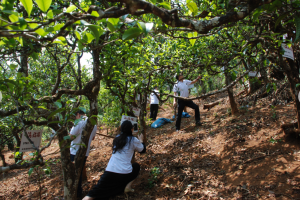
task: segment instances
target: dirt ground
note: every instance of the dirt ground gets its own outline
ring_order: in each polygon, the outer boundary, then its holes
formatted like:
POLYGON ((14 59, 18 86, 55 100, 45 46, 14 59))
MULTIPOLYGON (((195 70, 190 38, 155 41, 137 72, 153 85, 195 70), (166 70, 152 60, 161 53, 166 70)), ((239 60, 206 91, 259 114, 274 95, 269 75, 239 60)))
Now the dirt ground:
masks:
MULTIPOLYGON (((229 115, 229 106, 224 94, 220 94, 200 101, 193 101, 200 106, 201 120, 205 125, 199 127, 195 127, 193 110, 188 109, 191 118, 183 118, 181 126, 186 131, 182 133, 175 132, 175 122, 167 124, 161 128, 153 129, 149 127, 147 131, 148 144, 147 153, 142 155, 136 154, 136 160, 141 166, 141 173, 133 185, 135 193, 129 194, 128 199, 155 199, 159 200, 168 199, 300 199, 300 173, 299 169, 300 159, 299 141, 285 136, 279 125, 289 123, 295 120, 295 112, 293 102, 282 105, 278 105, 274 108, 269 105, 267 101, 259 100, 255 107, 242 107, 238 115, 229 115), (203 103, 212 102, 221 98, 225 98, 223 102, 209 110, 203 110, 203 103)), ((57 141, 43 153, 52 173, 48 176, 41 170, 38 175, 36 170, 28 177, 28 169, 10 171, 6 173, 0 174, 0 199, 40 199, 39 185, 41 185, 41 199, 62 199, 63 195, 62 173, 60 161, 60 156, 57 141)), ((95 184, 104 171, 111 154, 112 139, 97 135, 91 146, 91 151, 86 164, 88 179, 83 185, 83 189, 87 191, 95 184)), ((171 118, 173 114, 171 109, 164 105, 165 111, 160 110, 158 117, 171 118)), ((7 163, 13 164, 14 160, 10 151, 4 152, 7 163)), ((119 195, 113 199, 127 199, 126 195, 119 195)), ((106 134, 106 130, 101 131, 101 133, 106 134)), ((29 157, 27 152, 25 159, 29 157)))

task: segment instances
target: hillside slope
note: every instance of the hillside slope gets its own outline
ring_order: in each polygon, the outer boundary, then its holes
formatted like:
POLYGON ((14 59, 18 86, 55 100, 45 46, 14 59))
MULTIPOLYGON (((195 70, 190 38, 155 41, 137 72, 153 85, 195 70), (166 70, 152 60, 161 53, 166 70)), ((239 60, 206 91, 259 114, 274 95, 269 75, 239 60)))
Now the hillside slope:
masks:
MULTIPOLYGON (((208 111, 202 109, 204 103, 224 98, 227 94, 220 94, 201 101, 193 101, 200 106, 201 121, 205 124, 200 127, 195 127, 194 120, 194 112, 188 108, 188 113, 192 115, 191 118, 183 118, 182 127, 186 133, 175 133, 175 122, 165 125, 161 128, 155 129, 147 128, 148 142, 147 153, 143 155, 136 154, 137 162, 141 164, 141 173, 133 185, 135 193, 129 195, 129 199, 229 199, 300 199, 300 176, 298 168, 300 163, 300 154, 299 141, 292 139, 286 138, 280 127, 281 123, 295 121, 295 112, 292 102, 272 108, 266 103, 258 101, 256 107, 244 107, 238 115, 234 116, 228 115, 228 103, 225 97, 222 104, 216 106, 208 111)), ((37 199, 39 195, 37 180, 38 176, 35 172, 28 178, 27 170, 9 172, 1 176, 0 189, 0 199, 37 199)), ((88 181, 84 183, 84 189, 89 190, 98 180, 105 168, 111 154, 112 139, 97 135, 91 146, 91 152, 87 162, 88 181)), ((43 176, 42 183, 42 199, 62 199, 63 187, 57 142, 52 147, 44 153, 50 161, 49 165, 53 171, 50 177, 43 176)), ((165 105, 165 111, 159 111, 158 117, 171 118, 174 110, 165 105)), ((113 199, 126 199, 126 195, 120 195, 113 199)), ((106 134, 106 130, 102 130, 101 134, 106 134)), ((11 152, 6 152, 7 159, 11 152)), ((12 159, 7 160, 12 163, 12 159)))

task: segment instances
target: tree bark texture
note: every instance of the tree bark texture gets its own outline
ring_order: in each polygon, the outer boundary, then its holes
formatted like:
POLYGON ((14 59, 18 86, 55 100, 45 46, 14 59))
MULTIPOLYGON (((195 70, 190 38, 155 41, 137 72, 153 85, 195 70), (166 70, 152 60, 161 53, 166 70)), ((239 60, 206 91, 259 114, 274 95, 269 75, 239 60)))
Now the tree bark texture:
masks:
POLYGON ((61 160, 63 175, 64 195, 64 199, 67 200, 72 200, 77 199, 77 188, 79 180, 79 177, 77 180, 77 176, 74 163, 71 162, 70 155, 70 151, 69 147, 70 145, 70 141, 66 140, 64 140, 64 136, 68 136, 68 134, 67 130, 63 130, 62 132, 58 134, 58 138, 60 147, 61 156, 61 160))
MULTIPOLYGON (((233 91, 232 87, 231 87, 227 89, 230 103, 231 109, 231 113, 233 114, 237 114, 239 111, 237 107, 237 105, 234 99, 233 91)), ((230 85, 231 83, 231 76, 226 72, 225 73, 225 77, 226 85, 230 85)), ((226 67, 225 70, 226 71, 226 67)))
POLYGON ((299 76, 299 72, 297 68, 296 63, 292 60, 288 58, 286 58, 286 61, 285 61, 280 53, 280 49, 278 52, 279 53, 279 57, 280 63, 285 72, 290 83, 290 88, 293 100, 294 100, 294 106, 296 110, 297 119, 298 123, 298 129, 300 126, 300 103, 298 99, 298 92, 299 92, 296 88, 296 84, 300 82, 299 76))

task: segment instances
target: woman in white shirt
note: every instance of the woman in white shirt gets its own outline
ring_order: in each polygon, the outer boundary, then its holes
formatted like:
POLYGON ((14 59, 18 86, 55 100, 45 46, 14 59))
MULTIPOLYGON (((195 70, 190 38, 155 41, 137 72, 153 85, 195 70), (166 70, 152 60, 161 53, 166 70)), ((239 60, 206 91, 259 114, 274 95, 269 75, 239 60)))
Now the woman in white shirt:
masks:
POLYGON ((138 176, 140 169, 140 165, 137 163, 131 163, 132 158, 135 150, 143 154, 146 150, 144 143, 142 143, 143 139, 143 135, 142 134, 137 138, 132 135, 133 127, 132 123, 129 121, 124 121, 121 126, 121 133, 114 139, 113 144, 112 155, 105 171, 98 182, 83 200, 88 200, 99 199, 103 200, 108 199, 124 192, 132 192, 131 185, 134 179, 138 176))
POLYGON ((159 97, 159 91, 157 90, 157 86, 154 91, 154 92, 151 93, 150 98, 151 102, 150 100, 150 116, 151 120, 156 120, 157 115, 158 111, 158 108, 159 100, 157 96, 158 95, 159 97))

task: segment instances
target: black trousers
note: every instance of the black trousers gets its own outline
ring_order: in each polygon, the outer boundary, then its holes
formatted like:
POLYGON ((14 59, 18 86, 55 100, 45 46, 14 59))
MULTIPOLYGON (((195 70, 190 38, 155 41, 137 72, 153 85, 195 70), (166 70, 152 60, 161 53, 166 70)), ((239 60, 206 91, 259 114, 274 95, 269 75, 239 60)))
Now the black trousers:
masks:
POLYGON ((88 194, 87 196, 97 199, 102 200, 106 200, 124 192, 124 190, 127 184, 132 181, 138 176, 140 170, 140 166, 137 162, 132 164, 133 169, 131 173, 127 174, 122 174, 106 171, 105 171, 98 182, 88 194))
MULTIPOLYGON (((82 193, 83 193, 82 184, 82 170, 83 170, 82 168, 81 173, 78 185, 77 192, 77 196, 80 197, 81 197, 82 193)), ((75 155, 70 154, 71 159, 72 163, 75 159, 75 155)), ((85 165, 87 158, 87 156, 85 156, 83 164, 83 168, 84 166, 85 165)))
POLYGON ((158 111, 158 104, 150 104, 150 117, 152 120, 156 120, 157 115, 158 111))
POLYGON ((200 115, 199 106, 195 104, 192 100, 187 101, 180 99, 178 99, 178 115, 176 121, 176 130, 180 130, 181 119, 183 110, 185 106, 189 107, 195 110, 195 121, 197 122, 199 121, 200 123, 200 115))

